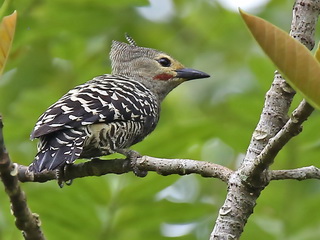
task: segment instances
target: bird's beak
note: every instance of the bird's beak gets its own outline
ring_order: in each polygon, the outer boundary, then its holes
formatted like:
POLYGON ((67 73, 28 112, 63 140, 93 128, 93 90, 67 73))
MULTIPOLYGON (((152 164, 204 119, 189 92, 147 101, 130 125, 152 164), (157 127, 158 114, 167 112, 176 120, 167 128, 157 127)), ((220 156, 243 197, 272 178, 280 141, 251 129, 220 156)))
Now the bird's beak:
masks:
POLYGON ((188 68, 185 68, 181 69, 175 70, 177 74, 176 76, 177 78, 181 78, 187 80, 198 79, 203 78, 207 78, 211 76, 209 74, 193 69, 188 68))

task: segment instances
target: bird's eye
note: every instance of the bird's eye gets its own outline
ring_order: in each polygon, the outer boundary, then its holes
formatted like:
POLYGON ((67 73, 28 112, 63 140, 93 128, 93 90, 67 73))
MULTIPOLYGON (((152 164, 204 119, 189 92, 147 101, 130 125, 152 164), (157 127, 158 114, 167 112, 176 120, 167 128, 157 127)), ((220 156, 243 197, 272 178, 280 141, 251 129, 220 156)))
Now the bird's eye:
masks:
POLYGON ((157 60, 161 66, 166 67, 170 67, 171 66, 171 62, 168 58, 162 57, 164 58, 161 58, 157 60))

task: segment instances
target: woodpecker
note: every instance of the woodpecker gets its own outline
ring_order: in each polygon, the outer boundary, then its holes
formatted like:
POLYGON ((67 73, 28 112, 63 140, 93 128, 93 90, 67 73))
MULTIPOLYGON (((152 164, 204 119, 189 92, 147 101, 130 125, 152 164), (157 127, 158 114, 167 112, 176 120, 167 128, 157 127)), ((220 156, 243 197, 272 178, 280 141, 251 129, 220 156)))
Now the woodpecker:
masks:
POLYGON ((39 118, 30 136, 31 140, 39 137, 38 152, 28 169, 36 173, 46 170, 54 170, 63 167, 67 164, 72 164, 75 160, 80 158, 89 159, 107 155, 118 152, 124 154, 128 151, 129 147, 141 141, 154 130, 159 120, 160 104, 169 92, 184 81, 210 77, 206 73, 185 67, 166 53, 151 48, 139 47, 131 37, 126 36, 128 43, 113 41, 111 46, 110 57, 112 69, 112 73, 98 76, 87 82, 72 89, 46 110, 39 118))

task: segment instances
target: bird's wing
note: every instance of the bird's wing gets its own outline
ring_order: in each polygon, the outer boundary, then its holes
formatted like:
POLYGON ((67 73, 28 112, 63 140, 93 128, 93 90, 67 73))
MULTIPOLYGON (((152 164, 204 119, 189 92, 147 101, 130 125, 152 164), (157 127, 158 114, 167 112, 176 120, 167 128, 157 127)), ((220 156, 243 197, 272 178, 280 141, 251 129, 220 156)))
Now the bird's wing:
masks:
POLYGON ((101 122, 107 123, 117 121, 145 121, 146 118, 155 114, 154 109, 158 111, 158 107, 154 100, 153 94, 141 84, 119 76, 104 75, 96 78, 71 90, 55 103, 46 110, 39 118, 31 135, 31 139, 36 138, 63 129, 75 128, 101 122))

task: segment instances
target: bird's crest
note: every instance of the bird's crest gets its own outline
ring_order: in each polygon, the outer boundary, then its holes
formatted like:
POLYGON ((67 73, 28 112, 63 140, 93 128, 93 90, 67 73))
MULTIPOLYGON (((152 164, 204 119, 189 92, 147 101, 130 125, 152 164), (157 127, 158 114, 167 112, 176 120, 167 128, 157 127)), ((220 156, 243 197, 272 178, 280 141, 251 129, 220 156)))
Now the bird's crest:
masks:
POLYGON ((125 33, 125 37, 129 44, 133 46, 137 46, 137 45, 134 39, 129 35, 127 34, 129 33, 125 33))

